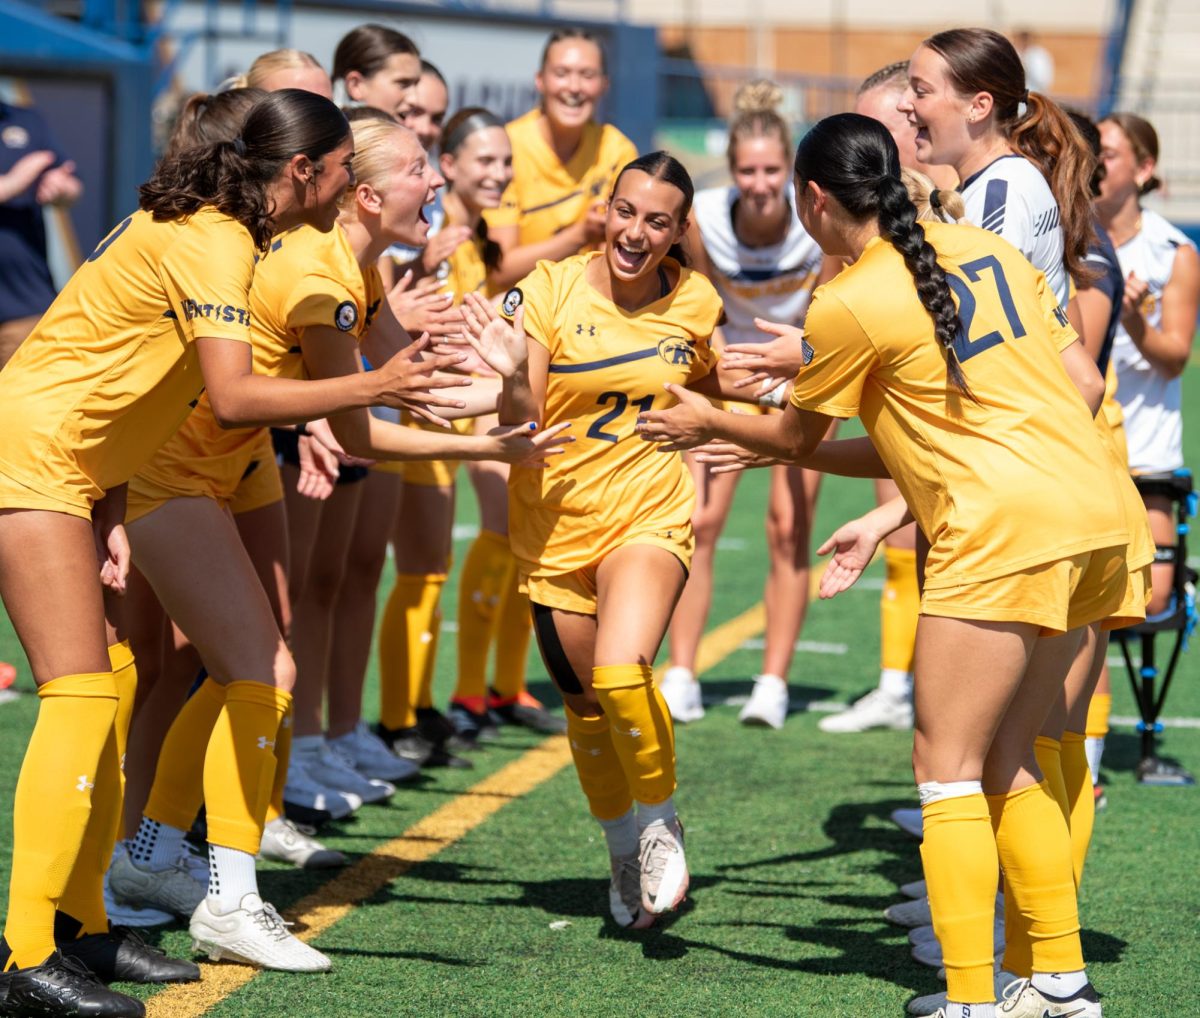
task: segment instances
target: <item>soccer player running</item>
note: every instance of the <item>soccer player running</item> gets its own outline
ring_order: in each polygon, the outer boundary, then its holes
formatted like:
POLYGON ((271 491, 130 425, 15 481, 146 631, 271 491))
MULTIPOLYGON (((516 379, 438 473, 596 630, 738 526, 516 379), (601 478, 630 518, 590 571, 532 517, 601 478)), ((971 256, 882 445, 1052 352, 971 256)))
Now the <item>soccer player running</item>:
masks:
POLYGON ((994 1010, 992 915, 1000 865, 1031 922, 1034 978, 999 1008, 1002 1015, 1041 1017, 1043 1008, 1069 1007, 1083 1017, 1101 1014, 1082 959, 1069 831, 1032 754, 1034 739, 1060 689, 1075 643, 1053 637, 1115 614, 1126 596, 1128 522, 1094 417, 1104 384, 1041 274, 1007 244, 977 228, 934 224, 922 227, 902 182, 896 144, 878 121, 848 113, 822 121, 802 139, 794 164, 800 220, 825 251, 852 264, 814 296, 805 327, 806 359, 784 414, 760 419, 724 413, 675 388, 680 407, 639 415, 640 433, 673 448, 692 448, 714 437, 732 441, 760 454, 804 462, 834 419, 858 415, 908 504, 893 502, 834 534, 835 557, 822 582, 825 595, 841 590, 862 571, 883 535, 914 518, 931 542, 917 640, 915 771, 924 813, 923 857, 936 931, 944 949, 948 984, 947 1018, 988 1015, 994 1010))
POLYGON ((664 456, 633 433, 635 414, 672 402, 663 384, 691 385, 715 398, 738 399, 730 380, 718 377, 709 340, 722 311, 713 285, 678 261, 694 191, 685 169, 667 153, 656 152, 633 161, 618 176, 607 210, 604 251, 581 254, 557 263, 544 261, 503 299, 502 310, 511 325, 475 294, 464 303, 471 334, 480 351, 527 336, 529 363, 505 379, 500 420, 535 419, 546 425, 573 419, 576 442, 543 472, 514 468, 510 482, 513 527, 510 535, 546 668, 564 697, 572 756, 591 811, 604 829, 611 862, 610 911, 618 925, 645 927, 683 901, 689 881, 681 826, 674 807, 675 757, 670 712, 652 680, 652 665, 686 578, 693 544, 690 520, 695 497, 691 475, 680 456, 664 456))

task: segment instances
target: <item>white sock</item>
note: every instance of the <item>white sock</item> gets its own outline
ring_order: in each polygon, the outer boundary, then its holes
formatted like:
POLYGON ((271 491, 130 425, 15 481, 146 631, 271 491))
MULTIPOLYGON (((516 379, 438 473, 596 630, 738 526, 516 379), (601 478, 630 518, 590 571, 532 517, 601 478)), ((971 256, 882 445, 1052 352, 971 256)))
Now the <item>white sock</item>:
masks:
POLYGON ((238 909, 244 896, 251 893, 258 894, 254 855, 239 850, 209 843, 209 874, 208 897, 210 905, 217 914, 227 914, 238 909))
POLYGON ((1084 969, 1073 972, 1045 973, 1034 972, 1031 981, 1033 987, 1042 993, 1059 999, 1068 1000, 1077 996, 1088 984, 1088 978, 1084 969))
POLYGON ((947 1002, 945 1013, 946 1018, 996 1018, 995 1003, 981 1003, 963 1004, 947 1002))
POLYGON ((1094 785, 1098 782, 1102 757, 1105 745, 1105 736, 1085 738, 1085 752, 1094 785))
POLYGON ((129 844, 128 851, 131 859, 139 868, 155 871, 162 871, 170 867, 179 857, 186 832, 143 816, 134 839, 129 844))
POLYGON ((901 701, 911 701, 913 689, 913 673, 906 671, 885 668, 880 671, 879 689, 894 700, 901 701))
POLYGON ((755 676, 754 680, 756 683, 763 680, 770 680, 786 688, 787 684, 786 680, 781 676, 769 673, 764 673, 755 676))
POLYGON ((643 829, 656 822, 667 823, 676 818, 676 812, 673 802, 673 797, 669 797, 661 803, 653 804, 637 803, 637 820, 639 829, 643 829))
POLYGON ((616 856, 628 856, 636 854, 638 850, 638 827, 637 818, 632 808, 616 819, 598 821, 604 832, 610 854, 616 856))
POLYGON ((682 681, 695 682, 695 677, 692 670, 683 666, 671 666, 664 675, 663 681, 682 681))

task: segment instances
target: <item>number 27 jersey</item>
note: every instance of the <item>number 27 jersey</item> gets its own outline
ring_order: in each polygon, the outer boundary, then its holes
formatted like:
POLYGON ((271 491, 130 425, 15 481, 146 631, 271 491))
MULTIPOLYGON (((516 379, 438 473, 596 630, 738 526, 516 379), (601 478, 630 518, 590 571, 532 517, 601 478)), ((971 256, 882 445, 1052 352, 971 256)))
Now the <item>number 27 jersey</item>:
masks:
MULTIPOLYGON (((587 253, 556 263, 542 261, 518 287, 527 338, 550 351, 543 426, 571 420, 574 442, 545 469, 513 468, 510 480, 510 540, 524 574, 556 575, 594 564, 635 534, 689 526, 695 495, 691 478, 679 454, 664 453, 634 433, 637 414, 674 405, 675 399, 663 388, 667 382, 685 386, 709 373, 717 359, 708 342, 721 313, 721 300, 705 276, 680 267, 678 282, 668 294, 633 313, 622 310, 594 289, 586 279, 586 265, 600 253, 587 253)), ((502 309, 509 315, 516 309, 518 297, 510 290, 502 309)))

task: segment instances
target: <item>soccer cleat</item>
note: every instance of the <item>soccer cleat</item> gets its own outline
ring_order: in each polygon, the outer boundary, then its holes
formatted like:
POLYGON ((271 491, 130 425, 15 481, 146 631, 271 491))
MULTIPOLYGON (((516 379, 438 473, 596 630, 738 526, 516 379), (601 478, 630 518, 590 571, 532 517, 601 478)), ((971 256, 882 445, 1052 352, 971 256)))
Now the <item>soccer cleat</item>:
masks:
POLYGON ((126 852, 114 858, 108 873, 109 885, 117 903, 162 909, 184 918, 189 917, 207 893, 207 872, 202 881, 183 855, 167 868, 160 870, 145 869, 134 863, 126 852))
POLYGON ((199 904, 190 921, 189 931, 193 939, 193 949, 205 953, 211 961, 229 960, 268 969, 295 972, 322 972, 331 969, 330 959, 296 938, 288 929, 289 923, 285 922, 273 906, 262 901, 258 894, 251 892, 242 897, 241 907, 223 915, 214 912, 206 899, 199 904))
POLYGON ((910 899, 915 899, 927 897, 927 887, 925 879, 921 879, 900 885, 899 890, 901 894, 910 899))
POLYGON ((352 758, 323 740, 318 746, 298 748, 293 745, 292 758, 303 765, 308 775, 318 784, 343 794, 353 796, 365 804, 380 803, 395 793, 395 786, 385 781, 365 778, 355 770, 352 758))
POLYGON ((647 913, 654 915, 674 911, 684 899, 689 885, 689 875, 684 851, 682 827, 678 818, 667 821, 656 821, 643 828, 639 835, 639 854, 642 906, 647 913))
POLYGON ((1106 809, 1108 804, 1104 785, 1096 784, 1093 789, 1094 799, 1094 806, 1096 813, 1106 809))
POLYGON ((345 865, 347 860, 343 853, 326 848, 309 833, 311 829, 301 830, 294 822, 283 817, 277 817, 265 825, 259 851, 259 858, 281 862, 285 862, 304 869, 318 869, 339 867, 345 865))
POLYGON ((896 925, 909 928, 932 925, 932 916, 928 897, 921 899, 916 899, 891 905, 886 908, 883 913, 885 919, 896 925))
POLYGON ((903 831, 918 839, 923 839, 923 820, 921 808, 900 808, 892 811, 889 818, 903 831))
POLYGON ((0 1016, 85 1016, 89 1018, 144 1018, 145 1006, 141 1001, 108 988, 77 959, 65 957, 58 950, 41 964, 23 969, 14 969, 0 974, 0 1016))
POLYGON ((929 941, 936 941, 937 937, 932 924, 909 928, 908 939, 910 945, 914 946, 929 941))
POLYGON ((415 726, 391 729, 378 722, 374 727, 373 732, 395 755, 420 767, 425 766, 434 748, 433 743, 422 735, 415 726))
POLYGON ((551 712, 525 689, 516 696, 503 698, 490 689, 487 703, 490 711, 504 723, 522 726, 543 734, 562 734, 566 732, 566 722, 564 717, 551 712))
MULTIPOLYGON (((107 871, 103 887, 105 910, 111 924, 128 927, 142 928, 166 925, 174 921, 174 914, 159 909, 118 902, 112 892, 107 871)), ((114 848, 113 857, 126 854, 125 843, 119 841, 114 848)))
POLYGON ((898 699, 881 689, 876 688, 850 705, 845 711, 823 717, 817 725, 824 732, 838 734, 858 733, 874 729, 888 729, 907 730, 913 728, 913 707, 908 699, 898 699))
POLYGON ((483 744, 494 741, 498 734, 497 726, 486 706, 486 697, 458 697, 450 700, 448 716, 455 728, 455 740, 466 749, 478 748, 483 744))
POLYGON ((200 970, 193 962, 169 957, 162 950, 147 944, 134 930, 113 925, 108 933, 92 934, 58 943, 58 949, 65 958, 74 958, 104 982, 120 981, 152 984, 196 981, 200 979, 200 970))
POLYGON ((655 922, 655 916, 643 909, 641 874, 638 853, 626 856, 610 855, 611 877, 609 892, 610 913, 617 924, 625 928, 645 929, 655 922))
POLYGON ((700 685, 689 669, 677 666, 667 669, 660 684, 660 690, 674 720, 681 723, 686 723, 702 719, 706 715, 702 702, 700 685))
POLYGON ((753 690, 749 699, 737 717, 742 724, 769 727, 777 730, 782 728, 787 716, 789 705, 788 687, 783 680, 775 676, 761 675, 755 677, 753 690))
POLYGON ((349 759, 354 769, 365 778, 391 783, 409 781, 419 775, 419 767, 411 761, 398 758, 380 738, 371 732, 364 722, 360 721, 351 732, 330 741, 330 745, 336 752, 349 759))
POLYGON ((997 1018, 1102 1018, 1102 1009, 1099 997, 1089 982, 1082 990, 1067 999, 1049 996, 1036 989, 1029 980, 1019 979, 1005 989, 1002 1000, 996 1008, 997 1018))
MULTIPOLYGON (((906 1006, 907 1014, 921 1018, 933 1018, 937 1015, 943 1015, 948 1005, 948 994, 943 991, 938 993, 925 995, 913 998, 906 1006)), ((1020 978, 1002 969, 996 972, 994 979, 995 992, 997 999, 1002 999, 1004 993, 1008 986, 1020 978)))
POLYGON ((297 822, 317 825, 328 820, 340 820, 350 815, 362 805, 362 800, 357 795, 332 788, 316 780, 309 771, 306 762, 293 753, 289 765, 283 796, 286 815, 297 822))

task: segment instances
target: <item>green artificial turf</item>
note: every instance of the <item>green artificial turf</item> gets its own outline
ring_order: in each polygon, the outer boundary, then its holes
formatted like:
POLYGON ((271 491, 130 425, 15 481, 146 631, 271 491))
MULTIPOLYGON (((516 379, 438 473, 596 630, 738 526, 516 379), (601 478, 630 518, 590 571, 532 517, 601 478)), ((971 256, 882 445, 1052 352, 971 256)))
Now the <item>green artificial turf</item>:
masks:
MULTIPOLYGON (((898 731, 834 737, 817 731, 817 711, 795 714, 781 733, 740 727, 734 706, 716 705, 705 720, 678 731, 679 809, 687 827, 692 899, 680 915, 645 933, 622 932, 607 918, 607 854, 569 767, 456 842, 394 881, 315 942, 335 963, 327 977, 261 974, 210 1012, 215 1015, 362 1016, 385 1015, 900 1015, 908 997, 940 988, 933 972, 911 961, 904 932, 881 919, 882 909, 898 899, 896 884, 919 877, 917 846, 887 820, 892 808, 913 804, 909 735, 898 731)), ((1081 895, 1085 953, 1110 1018, 1187 1012, 1200 962, 1196 909, 1200 896, 1200 789, 1145 788, 1133 782, 1137 735, 1127 727, 1113 729, 1104 762, 1109 806, 1099 817, 1081 895)), ((863 588, 813 606, 791 674, 794 699, 848 701, 874 685, 878 668, 878 586, 882 570, 876 565, 863 588)), ((445 771, 324 834, 327 843, 354 856, 369 852, 539 741, 532 735, 506 728, 499 743, 475 756, 475 771, 445 771)), ((718 558, 713 624, 732 618, 761 597, 765 474, 745 477, 718 558)), ((37 702, 27 695, 0 707, 0 875, 8 877, 12 789, 37 702)), ((869 484, 830 478, 822 491, 815 538, 872 504, 869 484)), ((745 694, 761 657, 757 649, 740 649, 705 675, 705 691, 718 699, 745 694)), ((282 909, 315 890, 329 875, 264 865, 263 892, 282 909)), ((1200 718, 1200 666, 1195 650, 1183 659, 1165 714, 1200 718)), ((1200 729, 1169 729, 1164 751, 1200 772, 1200 729)), ((453 685, 454 639, 446 633, 439 657, 436 697, 443 705, 453 685)), ((0 656, 22 666, 21 691, 32 689, 8 621, 0 616, 0 656)), ((461 563, 475 511, 464 481, 457 556, 461 563)), ((1114 669, 1114 714, 1134 714, 1126 676, 1114 669)), ((171 952, 186 952, 189 938, 178 928, 154 936, 171 952)), ((1200 419, 1188 421, 1188 462, 1200 465, 1200 419)), ((530 675, 535 693, 554 700, 535 652, 530 675)), ((1200 397, 1200 368, 1193 366, 1186 377, 1185 406, 1200 397)), ((365 713, 377 713, 377 675, 372 665, 365 713)), ((456 590, 453 578, 442 601, 446 620, 455 618, 456 590)))

